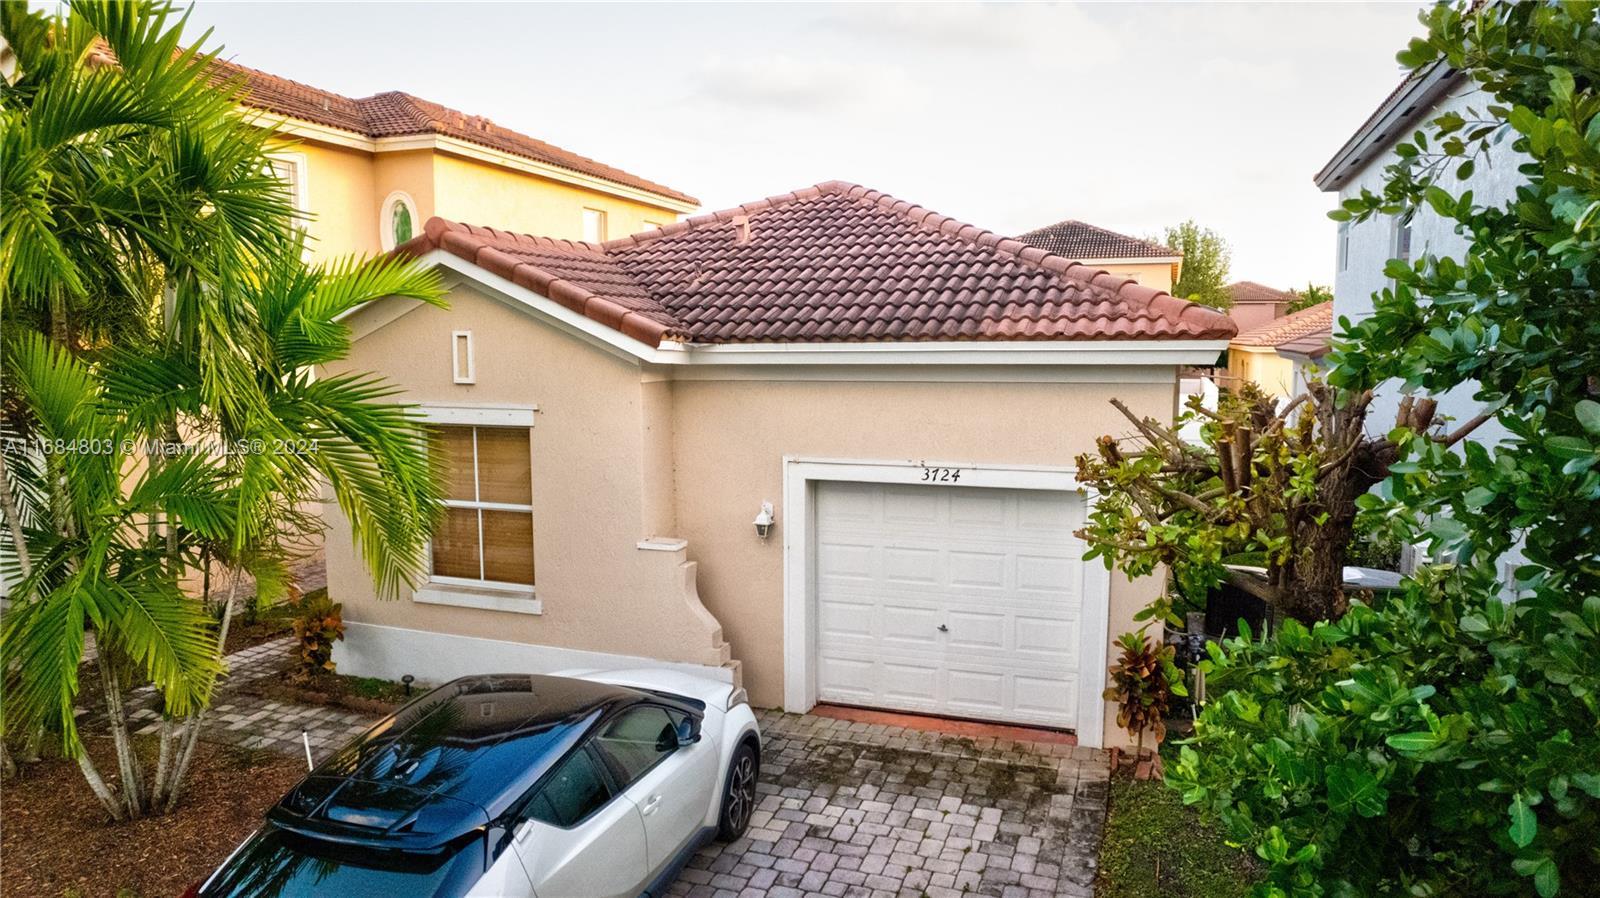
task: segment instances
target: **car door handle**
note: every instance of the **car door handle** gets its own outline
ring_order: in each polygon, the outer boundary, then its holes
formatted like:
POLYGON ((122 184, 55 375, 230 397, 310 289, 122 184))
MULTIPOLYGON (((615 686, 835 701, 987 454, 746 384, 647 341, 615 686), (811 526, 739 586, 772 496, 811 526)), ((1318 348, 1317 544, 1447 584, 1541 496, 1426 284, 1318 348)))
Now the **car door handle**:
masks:
POLYGON ((648 816, 654 813, 658 808, 662 800, 660 795, 654 795, 645 801, 640 807, 641 816, 648 816))

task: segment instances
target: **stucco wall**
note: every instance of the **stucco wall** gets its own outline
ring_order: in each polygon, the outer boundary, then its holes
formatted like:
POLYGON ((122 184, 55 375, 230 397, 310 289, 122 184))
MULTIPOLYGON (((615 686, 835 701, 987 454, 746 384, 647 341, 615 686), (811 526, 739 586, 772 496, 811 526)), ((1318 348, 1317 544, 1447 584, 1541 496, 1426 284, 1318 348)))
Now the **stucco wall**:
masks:
POLYGON ((1172 284, 1172 262, 1155 263, 1107 264, 1091 263, 1103 268, 1111 274, 1135 278, 1142 285, 1169 292, 1172 284))
MULTIPOLYGON (((1126 423, 1107 401, 1120 396, 1135 412, 1170 421, 1176 398, 1175 370, 1161 369, 1127 383, 1099 382, 1093 372, 1077 371, 1076 382, 898 382, 770 380, 668 380, 464 286, 451 290, 449 311, 420 306, 384 324, 400 301, 364 312, 353 322, 360 337, 345 367, 379 372, 399 385, 409 400, 427 403, 537 405, 532 439, 538 615, 377 599, 351 547, 348 526, 335 512, 328 540, 330 589, 353 622, 710 664, 730 646, 755 704, 775 707, 783 703, 783 539, 759 540, 750 524, 763 501, 773 502, 783 529, 783 457, 789 455, 862 460, 926 460, 1014 465, 1068 466, 1102 434, 1126 432, 1126 423), (449 334, 459 328, 474 333, 477 384, 452 383, 449 334), (638 550, 639 539, 675 536, 688 540, 687 554, 638 550), (685 570, 696 582, 681 586, 685 570)), ((1108 628, 1111 637, 1135 627, 1131 616, 1160 592, 1157 577, 1132 583, 1113 575, 1108 628)), ((1125 742, 1108 712, 1107 744, 1125 742)))
POLYGON ((1230 346, 1228 354, 1229 361, 1228 375, 1235 382, 1251 381, 1255 383, 1271 395, 1287 398, 1296 393, 1296 374, 1293 362, 1277 354, 1276 349, 1230 346))
POLYGON ((371 154, 343 148, 307 142, 286 148, 287 152, 303 154, 306 162, 305 170, 307 202, 312 217, 307 226, 314 258, 327 259, 356 254, 372 254, 379 251, 374 176, 371 154))
MULTIPOLYGON (((415 603, 408 596, 381 602, 351 547, 347 522, 333 512, 327 543, 330 594, 345 605, 345 616, 352 621, 714 665, 722 662, 720 636, 683 587, 682 552, 642 551, 636 544, 654 534, 646 528, 646 432, 642 426, 645 391, 637 367, 551 328, 536 326, 525 314, 459 286, 449 294, 449 310, 420 306, 359 339, 349 359, 335 369, 374 371, 400 386, 406 399, 421 403, 534 405, 538 408, 531 440, 536 592, 543 609, 539 615, 415 603), (452 383, 450 333, 461 328, 473 331, 477 384, 452 383)), ((378 320, 393 308, 361 312, 378 320)), ((666 441, 659 431, 650 437, 659 445, 666 441)), ((359 315, 353 322, 359 332, 364 323, 359 315)), ((649 472, 658 476, 659 458, 649 472)))
MULTIPOLYGON (((679 531, 700 563, 700 592, 744 665, 744 681, 756 705, 777 706, 783 701, 783 540, 758 540, 750 524, 762 501, 774 502, 780 528, 788 525, 782 503, 783 455, 870 460, 924 459, 941 461, 1070 466, 1078 453, 1091 451, 1098 435, 1125 432, 1128 424, 1107 402, 1115 394, 1136 412, 1169 421, 1174 413, 1176 373, 1172 382, 1139 384, 1059 383, 875 383, 853 382, 679 381, 673 384, 679 531)), ((1111 638, 1134 627, 1132 615, 1160 592, 1156 577, 1134 583, 1113 576, 1108 631, 1111 638)), ((1108 713, 1107 745, 1126 741, 1108 713)))
POLYGON ((607 239, 629 235, 646 229, 645 220, 665 225, 676 220, 675 212, 470 160, 439 154, 434 155, 435 214, 454 220, 556 238, 583 239, 583 208, 601 209, 607 213, 607 239))

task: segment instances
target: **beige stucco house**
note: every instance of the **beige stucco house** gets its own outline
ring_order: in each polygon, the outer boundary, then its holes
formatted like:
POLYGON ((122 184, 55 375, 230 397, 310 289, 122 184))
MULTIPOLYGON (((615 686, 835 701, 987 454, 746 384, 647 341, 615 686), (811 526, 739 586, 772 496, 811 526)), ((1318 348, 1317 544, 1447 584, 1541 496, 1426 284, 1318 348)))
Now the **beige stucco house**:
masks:
POLYGON ((1178 367, 1213 362, 1235 330, 1224 315, 855 185, 831 182, 599 245, 534 237, 434 220, 404 250, 443 272, 450 286, 447 310, 395 297, 350 316, 356 347, 345 365, 389 377, 436 427, 450 473, 447 519, 430 549, 431 579, 397 601, 376 598, 337 511, 331 512, 328 575, 349 627, 338 656, 341 672, 435 680, 471 671, 671 664, 742 682, 756 705, 800 711, 827 702, 1073 729, 1091 746, 1121 738, 1101 698, 1109 642, 1161 588, 1154 578, 1132 583, 1084 559, 1075 533, 1094 498, 1075 481, 1072 460, 1102 434, 1126 429, 1110 398, 1164 421, 1174 416, 1178 367))
POLYGON ((1152 241, 1133 237, 1080 221, 1068 219, 1030 231, 1017 237, 1021 241, 1067 259, 1100 269, 1117 276, 1129 278, 1142 285, 1168 292, 1180 276, 1183 257, 1180 251, 1152 241))
POLYGON ((1266 322, 1250 329, 1242 329, 1228 344, 1228 376, 1234 382, 1253 381, 1270 395, 1287 399, 1305 390, 1307 378, 1318 370, 1331 342, 1333 319, 1333 303, 1325 302, 1266 322))

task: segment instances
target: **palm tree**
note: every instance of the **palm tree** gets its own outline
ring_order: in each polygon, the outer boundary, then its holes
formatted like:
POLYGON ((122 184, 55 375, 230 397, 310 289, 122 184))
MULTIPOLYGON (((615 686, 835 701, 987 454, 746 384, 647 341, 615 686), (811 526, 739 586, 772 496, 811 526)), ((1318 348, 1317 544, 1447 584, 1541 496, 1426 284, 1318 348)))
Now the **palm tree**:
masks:
POLYGON ((390 295, 437 302, 437 278, 393 260, 347 261, 322 271, 305 268, 285 189, 269 172, 264 133, 240 117, 231 91, 210 84, 207 55, 180 40, 184 20, 163 4, 128 2, 74 4, 66 18, 31 12, 22 0, 0 3, 0 32, 15 54, 16 69, 0 87, 0 313, 5 376, 0 379, 0 412, 8 439, 0 448, 0 544, 15 561, 14 606, 0 630, 0 668, 6 679, 5 730, 56 732, 110 815, 118 819, 171 808, 178 799, 222 657, 240 572, 249 570, 265 590, 282 581, 285 543, 308 525, 296 510, 329 484, 384 595, 415 578, 439 502, 420 423, 380 380, 356 375, 316 379, 310 371, 347 353, 350 336, 337 319, 363 303, 390 295), (121 778, 113 790, 84 753, 73 712, 86 633, 91 630, 121 778), (162 692, 165 710, 154 777, 148 778, 128 736, 121 696, 134 680, 147 680, 162 692), (177 587, 182 573, 213 558, 232 569, 222 620, 216 624, 177 587), (142 446, 188 438, 225 450, 172 456, 141 452, 142 446))

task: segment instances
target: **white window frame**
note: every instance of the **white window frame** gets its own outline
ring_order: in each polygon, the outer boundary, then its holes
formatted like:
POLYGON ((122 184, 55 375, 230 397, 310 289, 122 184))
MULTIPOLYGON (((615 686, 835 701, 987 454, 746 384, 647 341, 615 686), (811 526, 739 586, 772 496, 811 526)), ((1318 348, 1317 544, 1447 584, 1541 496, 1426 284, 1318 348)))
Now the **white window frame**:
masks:
MULTIPOLYGON (((542 614, 542 605, 534 585, 437 575, 432 572, 432 546, 431 539, 425 548, 429 580, 414 592, 413 600, 419 603, 448 605, 527 614, 542 614)), ((474 482, 476 495, 478 484, 476 434, 477 428, 524 429, 532 431, 537 408, 532 406, 482 405, 428 405, 418 407, 422 418, 429 424, 452 426, 469 426, 474 428, 474 482)), ((522 512, 532 514, 531 495, 529 504, 483 502, 476 500, 442 500, 445 507, 522 512)), ((479 514, 480 575, 483 571, 482 544, 482 518, 479 514)))
POLYGON ((1390 259, 1403 259, 1408 265, 1415 260, 1415 241, 1414 218, 1412 210, 1408 210, 1393 217, 1392 222, 1390 240, 1390 259), (1402 235, 1405 235, 1406 251, 1403 257, 1400 252, 1402 235))
POLYGON ((583 232, 582 238, 584 242, 596 244, 605 242, 608 238, 609 224, 607 211, 590 207, 583 207, 581 211, 581 220, 580 225, 583 232), (597 219, 597 239, 591 239, 589 235, 588 223, 591 212, 597 219))
POLYGON ((380 206, 378 220, 380 245, 385 252, 393 250, 397 245, 394 237, 392 225, 392 207, 397 203, 404 204, 411 215, 413 227, 413 238, 422 233, 423 223, 417 206, 414 200, 405 190, 395 190, 388 195, 380 206))
POLYGON ((1349 269, 1351 222, 1339 222, 1337 242, 1337 270, 1343 272, 1349 269))
MULTIPOLYGON (((1084 497, 1086 515, 1092 514, 1099 494, 1078 481, 1073 467, 812 458, 785 456, 783 466, 783 506, 779 525, 783 548, 783 628, 784 711, 803 714, 817 703, 816 663, 815 522, 814 495, 817 483, 825 481, 924 485, 924 468, 948 467, 962 470, 961 486, 1077 493, 1084 497)), ((1102 696, 1107 666, 1110 601, 1110 574, 1103 564, 1091 560, 1081 564, 1083 597, 1079 636, 1081 659, 1077 723, 1074 729, 1080 745, 1099 748, 1103 745, 1106 704, 1102 696)))

